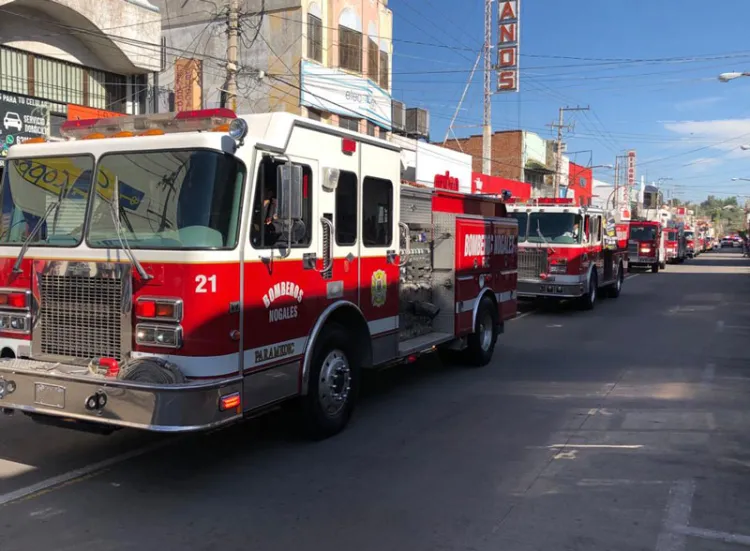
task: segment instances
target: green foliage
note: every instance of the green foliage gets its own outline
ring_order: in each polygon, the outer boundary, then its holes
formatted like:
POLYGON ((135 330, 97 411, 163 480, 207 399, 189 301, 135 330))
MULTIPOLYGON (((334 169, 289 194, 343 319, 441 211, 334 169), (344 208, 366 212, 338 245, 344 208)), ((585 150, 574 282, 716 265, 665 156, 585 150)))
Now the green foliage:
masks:
POLYGON ((737 232, 745 229, 745 215, 744 208, 739 205, 736 197, 719 198, 710 194, 706 200, 697 205, 691 206, 695 211, 697 217, 704 217, 709 218, 713 221, 715 225, 722 228, 723 233, 737 232))

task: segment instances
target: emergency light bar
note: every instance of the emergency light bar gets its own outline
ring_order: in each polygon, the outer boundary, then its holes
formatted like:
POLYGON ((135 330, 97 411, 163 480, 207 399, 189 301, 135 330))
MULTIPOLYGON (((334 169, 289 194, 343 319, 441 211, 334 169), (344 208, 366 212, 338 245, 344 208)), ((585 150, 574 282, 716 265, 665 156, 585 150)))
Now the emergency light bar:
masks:
POLYGON ((531 199, 525 201, 521 200, 512 199, 508 199, 507 202, 525 206, 548 205, 575 205, 575 200, 571 198, 537 198, 531 199))
POLYGON ((232 110, 224 108, 219 108, 159 114, 126 116, 94 119, 73 120, 64 122, 61 127, 61 133, 65 138, 80 139, 90 139, 110 137, 129 137, 139 135, 159 135, 167 133, 198 131, 227 131, 232 120, 236 119, 236 115, 232 110))

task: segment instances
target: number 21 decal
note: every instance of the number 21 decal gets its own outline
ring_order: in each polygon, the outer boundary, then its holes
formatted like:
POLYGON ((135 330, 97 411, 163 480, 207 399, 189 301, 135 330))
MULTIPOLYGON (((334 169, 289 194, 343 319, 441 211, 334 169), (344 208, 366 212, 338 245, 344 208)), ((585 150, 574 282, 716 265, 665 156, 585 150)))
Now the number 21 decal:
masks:
POLYGON ((217 280, 216 275, 207 276, 202 274, 200 274, 195 277, 196 287, 195 292, 198 293, 209 293, 207 292, 216 293, 216 282, 217 280))

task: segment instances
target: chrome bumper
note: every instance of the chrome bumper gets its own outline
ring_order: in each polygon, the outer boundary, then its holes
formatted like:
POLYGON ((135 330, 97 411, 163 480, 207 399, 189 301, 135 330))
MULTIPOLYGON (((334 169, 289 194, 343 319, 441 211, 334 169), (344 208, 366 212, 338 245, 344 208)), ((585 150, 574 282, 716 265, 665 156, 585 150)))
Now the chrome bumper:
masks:
POLYGON ((517 287, 517 295, 522 298, 545 297, 568 298, 576 298, 585 294, 586 284, 582 281, 577 283, 536 280, 518 280, 517 287))
POLYGON ((220 396, 242 391, 242 376, 224 379, 173 385, 157 385, 91 376, 81 372, 82 367, 24 359, 7 359, 0 362, 0 408, 112 426, 141 429, 158 432, 184 432, 206 430, 240 419, 243 414, 237 410, 219 411, 220 396), (98 407, 90 408, 90 400, 93 396, 98 407))

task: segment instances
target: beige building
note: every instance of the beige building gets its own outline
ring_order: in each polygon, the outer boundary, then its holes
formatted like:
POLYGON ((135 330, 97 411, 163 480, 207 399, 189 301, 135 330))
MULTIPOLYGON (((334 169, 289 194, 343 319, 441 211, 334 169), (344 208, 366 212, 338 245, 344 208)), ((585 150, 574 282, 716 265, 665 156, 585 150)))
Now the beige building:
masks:
MULTIPOLYGON (((383 133, 391 129, 392 14, 384 0, 240 0, 237 78, 238 84, 237 111, 244 113, 284 111, 302 115, 372 134, 383 133)), ((179 0, 152 0, 161 10, 166 56, 165 67, 153 85, 161 91, 159 111, 227 106, 227 67, 226 63, 228 18, 222 2, 218 11, 210 3, 179 0)))

